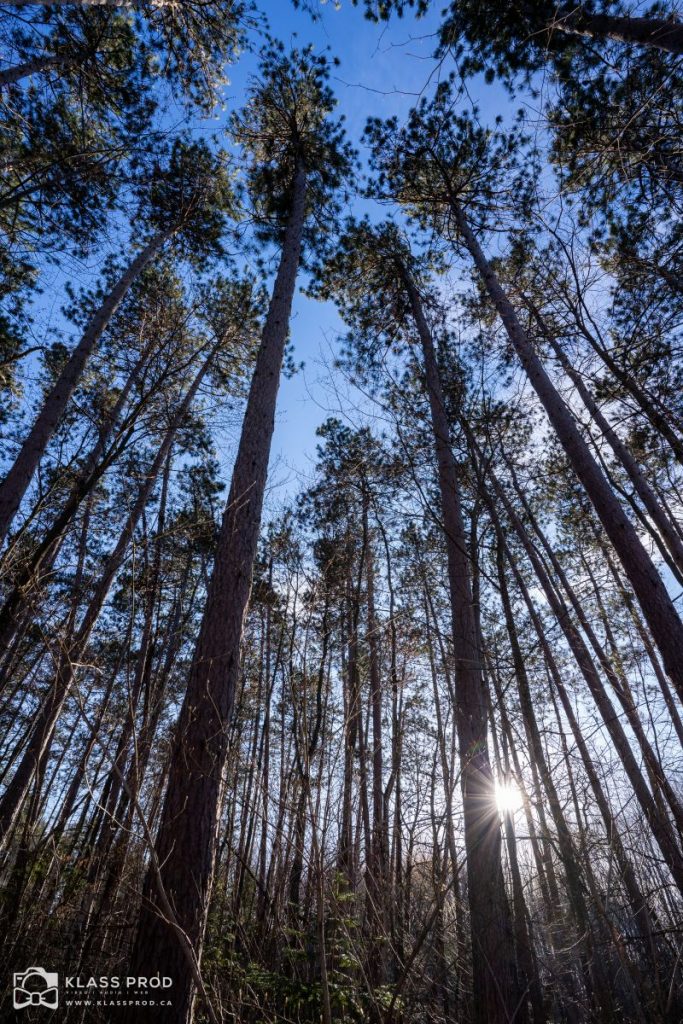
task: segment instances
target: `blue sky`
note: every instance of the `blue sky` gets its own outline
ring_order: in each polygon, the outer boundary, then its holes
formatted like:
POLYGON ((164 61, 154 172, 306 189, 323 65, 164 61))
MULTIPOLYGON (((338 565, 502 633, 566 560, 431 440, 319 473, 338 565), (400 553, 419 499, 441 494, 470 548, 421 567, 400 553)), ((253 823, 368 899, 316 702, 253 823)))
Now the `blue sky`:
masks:
MULTIPOLYGON (((418 20, 413 14, 380 26, 367 21, 350 0, 343 0, 338 11, 331 2, 320 5, 321 21, 315 22, 307 13, 295 10, 289 0, 261 0, 259 7, 268 18, 272 34, 287 44, 298 47, 311 42, 318 51, 327 48, 342 62, 333 72, 331 83, 338 98, 339 112, 345 116, 348 135, 357 148, 368 116, 404 116, 421 96, 430 92, 439 74, 450 70, 449 65, 441 70, 433 56, 436 43, 435 34, 439 19, 439 7, 429 16, 418 20)), ((269 494, 272 509, 305 484, 315 462, 316 428, 330 415, 346 417, 357 426, 361 422, 363 397, 349 389, 341 373, 334 372, 332 364, 343 326, 332 305, 319 303, 297 294, 291 326, 295 362, 304 362, 305 368, 293 378, 282 380, 272 455, 269 494)), ((229 70, 231 84, 227 91, 228 110, 241 104, 244 85, 257 66, 255 56, 248 54, 229 70)), ((499 87, 473 84, 471 94, 486 121, 510 103, 499 87)), ((366 202, 358 201, 353 211, 374 213, 366 202)), ((227 449, 220 454, 229 459, 227 449)))
MULTIPOLYGON (((421 96, 430 92, 441 73, 452 70, 448 65, 441 69, 433 56, 439 19, 439 4, 427 18, 417 19, 413 14, 379 25, 368 22, 350 0, 342 0, 338 11, 332 1, 320 5, 320 20, 314 21, 306 11, 295 10, 291 0, 256 0, 260 11, 267 18, 271 34, 288 45, 301 47, 311 43, 317 51, 327 50, 342 63, 333 69, 331 81, 351 142, 363 152, 359 142, 368 116, 404 116, 421 96)), ((329 415, 336 415, 358 426, 371 410, 368 401, 348 387, 343 375, 333 367, 339 336, 345 329, 333 307, 296 294, 291 327, 294 360, 305 367, 291 379, 283 379, 279 399, 269 484, 269 507, 273 511, 307 483, 315 463, 316 429, 329 415)), ((34 298, 35 319, 30 344, 61 338, 69 348, 77 341, 77 331, 61 314, 67 280, 78 289, 96 284, 107 251, 120 252, 120 223, 115 218, 110 226, 111 238, 83 260, 65 256, 57 265, 44 264, 41 275, 42 292, 34 298)), ((225 110, 204 121, 194 121, 189 127, 199 135, 220 131, 224 119, 243 103, 245 86, 258 67, 258 38, 254 38, 254 50, 245 52, 228 70, 230 82, 225 91, 225 110)), ((216 409, 219 459, 223 478, 229 479, 241 421, 235 411, 216 409)), ((484 122, 511 106, 500 87, 471 83, 470 94, 479 105, 484 122)), ((31 356, 24 365, 25 397, 21 404, 28 424, 37 394, 32 384, 39 373, 40 359, 31 356)), ((166 114, 169 126, 182 127, 185 111, 172 103, 166 114)), ((353 204, 353 212, 381 216, 383 211, 360 199, 353 204)))

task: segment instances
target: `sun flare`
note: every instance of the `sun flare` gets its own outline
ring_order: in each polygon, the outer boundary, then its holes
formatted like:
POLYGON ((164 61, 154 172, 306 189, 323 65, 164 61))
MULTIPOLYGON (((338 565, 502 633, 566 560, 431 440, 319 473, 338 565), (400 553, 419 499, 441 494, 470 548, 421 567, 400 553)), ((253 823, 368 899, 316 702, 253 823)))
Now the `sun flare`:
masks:
POLYGON ((514 813, 522 807, 523 801, 521 791, 515 782, 510 780, 498 781, 495 784, 495 797, 497 807, 500 813, 514 813))

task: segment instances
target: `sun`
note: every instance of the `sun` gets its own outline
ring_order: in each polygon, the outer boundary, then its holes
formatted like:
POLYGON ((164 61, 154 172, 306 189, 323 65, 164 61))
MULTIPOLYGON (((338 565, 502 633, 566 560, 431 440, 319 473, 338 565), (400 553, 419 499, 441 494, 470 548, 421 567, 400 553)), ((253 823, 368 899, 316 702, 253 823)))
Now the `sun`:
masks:
POLYGON ((523 805, 523 799, 522 794, 516 782, 509 780, 495 782, 495 798, 497 807, 500 813, 513 813, 519 810, 523 805))

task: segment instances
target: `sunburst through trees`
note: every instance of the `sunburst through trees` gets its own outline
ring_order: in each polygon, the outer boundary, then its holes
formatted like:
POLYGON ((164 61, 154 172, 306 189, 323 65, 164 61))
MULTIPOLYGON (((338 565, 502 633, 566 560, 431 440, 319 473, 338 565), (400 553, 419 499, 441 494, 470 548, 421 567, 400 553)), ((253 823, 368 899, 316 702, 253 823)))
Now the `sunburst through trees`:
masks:
POLYGON ((0 1019, 139 1024, 678 1024, 683 1018, 683 535, 681 22, 672 4, 501 5, 421 0, 239 0, 16 0, 1 7, 0 99, 0 914, 4 972, 0 1019))

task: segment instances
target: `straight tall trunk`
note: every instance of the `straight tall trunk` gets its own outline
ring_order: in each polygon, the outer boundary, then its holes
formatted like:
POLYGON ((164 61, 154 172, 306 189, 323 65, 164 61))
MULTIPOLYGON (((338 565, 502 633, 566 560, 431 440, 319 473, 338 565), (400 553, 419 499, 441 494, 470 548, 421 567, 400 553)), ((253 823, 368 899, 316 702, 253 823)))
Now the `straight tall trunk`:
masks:
MULTIPOLYGON (((300 892, 305 853, 306 815, 311 809, 311 778, 312 766, 320 738, 323 719, 323 692, 326 679, 329 639, 329 595, 326 591, 321 625, 322 635, 322 648, 316 684, 315 707, 315 715, 310 735, 307 720, 308 711, 304 702, 304 723, 296 742, 295 748, 300 788, 297 805, 294 831, 295 839, 295 847, 289 887, 289 901, 293 915, 297 915, 299 921, 304 919, 300 906, 300 892)), ((310 822, 312 830, 316 827, 315 822, 310 822)))
POLYGON ((139 975, 161 972, 173 978, 173 1007, 147 1011, 150 1019, 162 1019, 168 1024, 185 1024, 191 1020, 195 996, 195 975, 176 929, 159 908, 162 885, 179 925, 192 945, 196 962, 200 963, 214 872, 216 835, 221 804, 222 776, 226 758, 229 725, 240 668, 240 649, 244 620, 250 595, 253 564, 257 549, 278 389, 302 244, 307 181, 305 168, 299 165, 295 177, 291 210, 285 233, 280 262, 258 354, 202 622, 190 670, 187 689, 178 724, 156 846, 160 877, 150 868, 145 884, 139 923, 128 973, 139 975))
POLYGON ((450 434, 431 332, 426 320, 418 290, 405 270, 404 281, 421 344, 437 464, 443 526, 446 541, 457 698, 456 711, 461 771, 473 966, 473 1020, 482 1024, 510 1024, 518 1002, 514 980, 514 951, 501 862, 501 833, 487 743, 487 702, 473 601, 471 578, 457 469, 450 444, 450 434))
POLYGON ((349 578, 347 584, 346 616, 347 622, 347 655, 344 667, 345 695, 344 720, 344 765, 341 830, 338 859, 339 869, 345 876, 351 888, 355 888, 356 866, 353 850, 353 816, 352 812, 353 796, 354 766, 357 745, 362 758, 362 750, 360 702, 360 683, 358 663, 358 636, 362 581, 366 554, 362 547, 358 565, 358 577, 355 583, 349 578))
POLYGON ((365 556, 367 609, 367 638, 369 661, 371 715, 372 793, 372 813, 371 862, 368 866, 368 897, 372 939, 370 953, 370 976, 375 983, 384 984, 386 971, 386 949, 382 941, 386 928, 385 902, 387 877, 384 838, 383 738, 382 731, 382 691, 378 642, 378 628, 375 599, 375 576, 373 539, 370 533, 368 510, 368 502, 364 499, 363 512, 363 524, 365 556))

